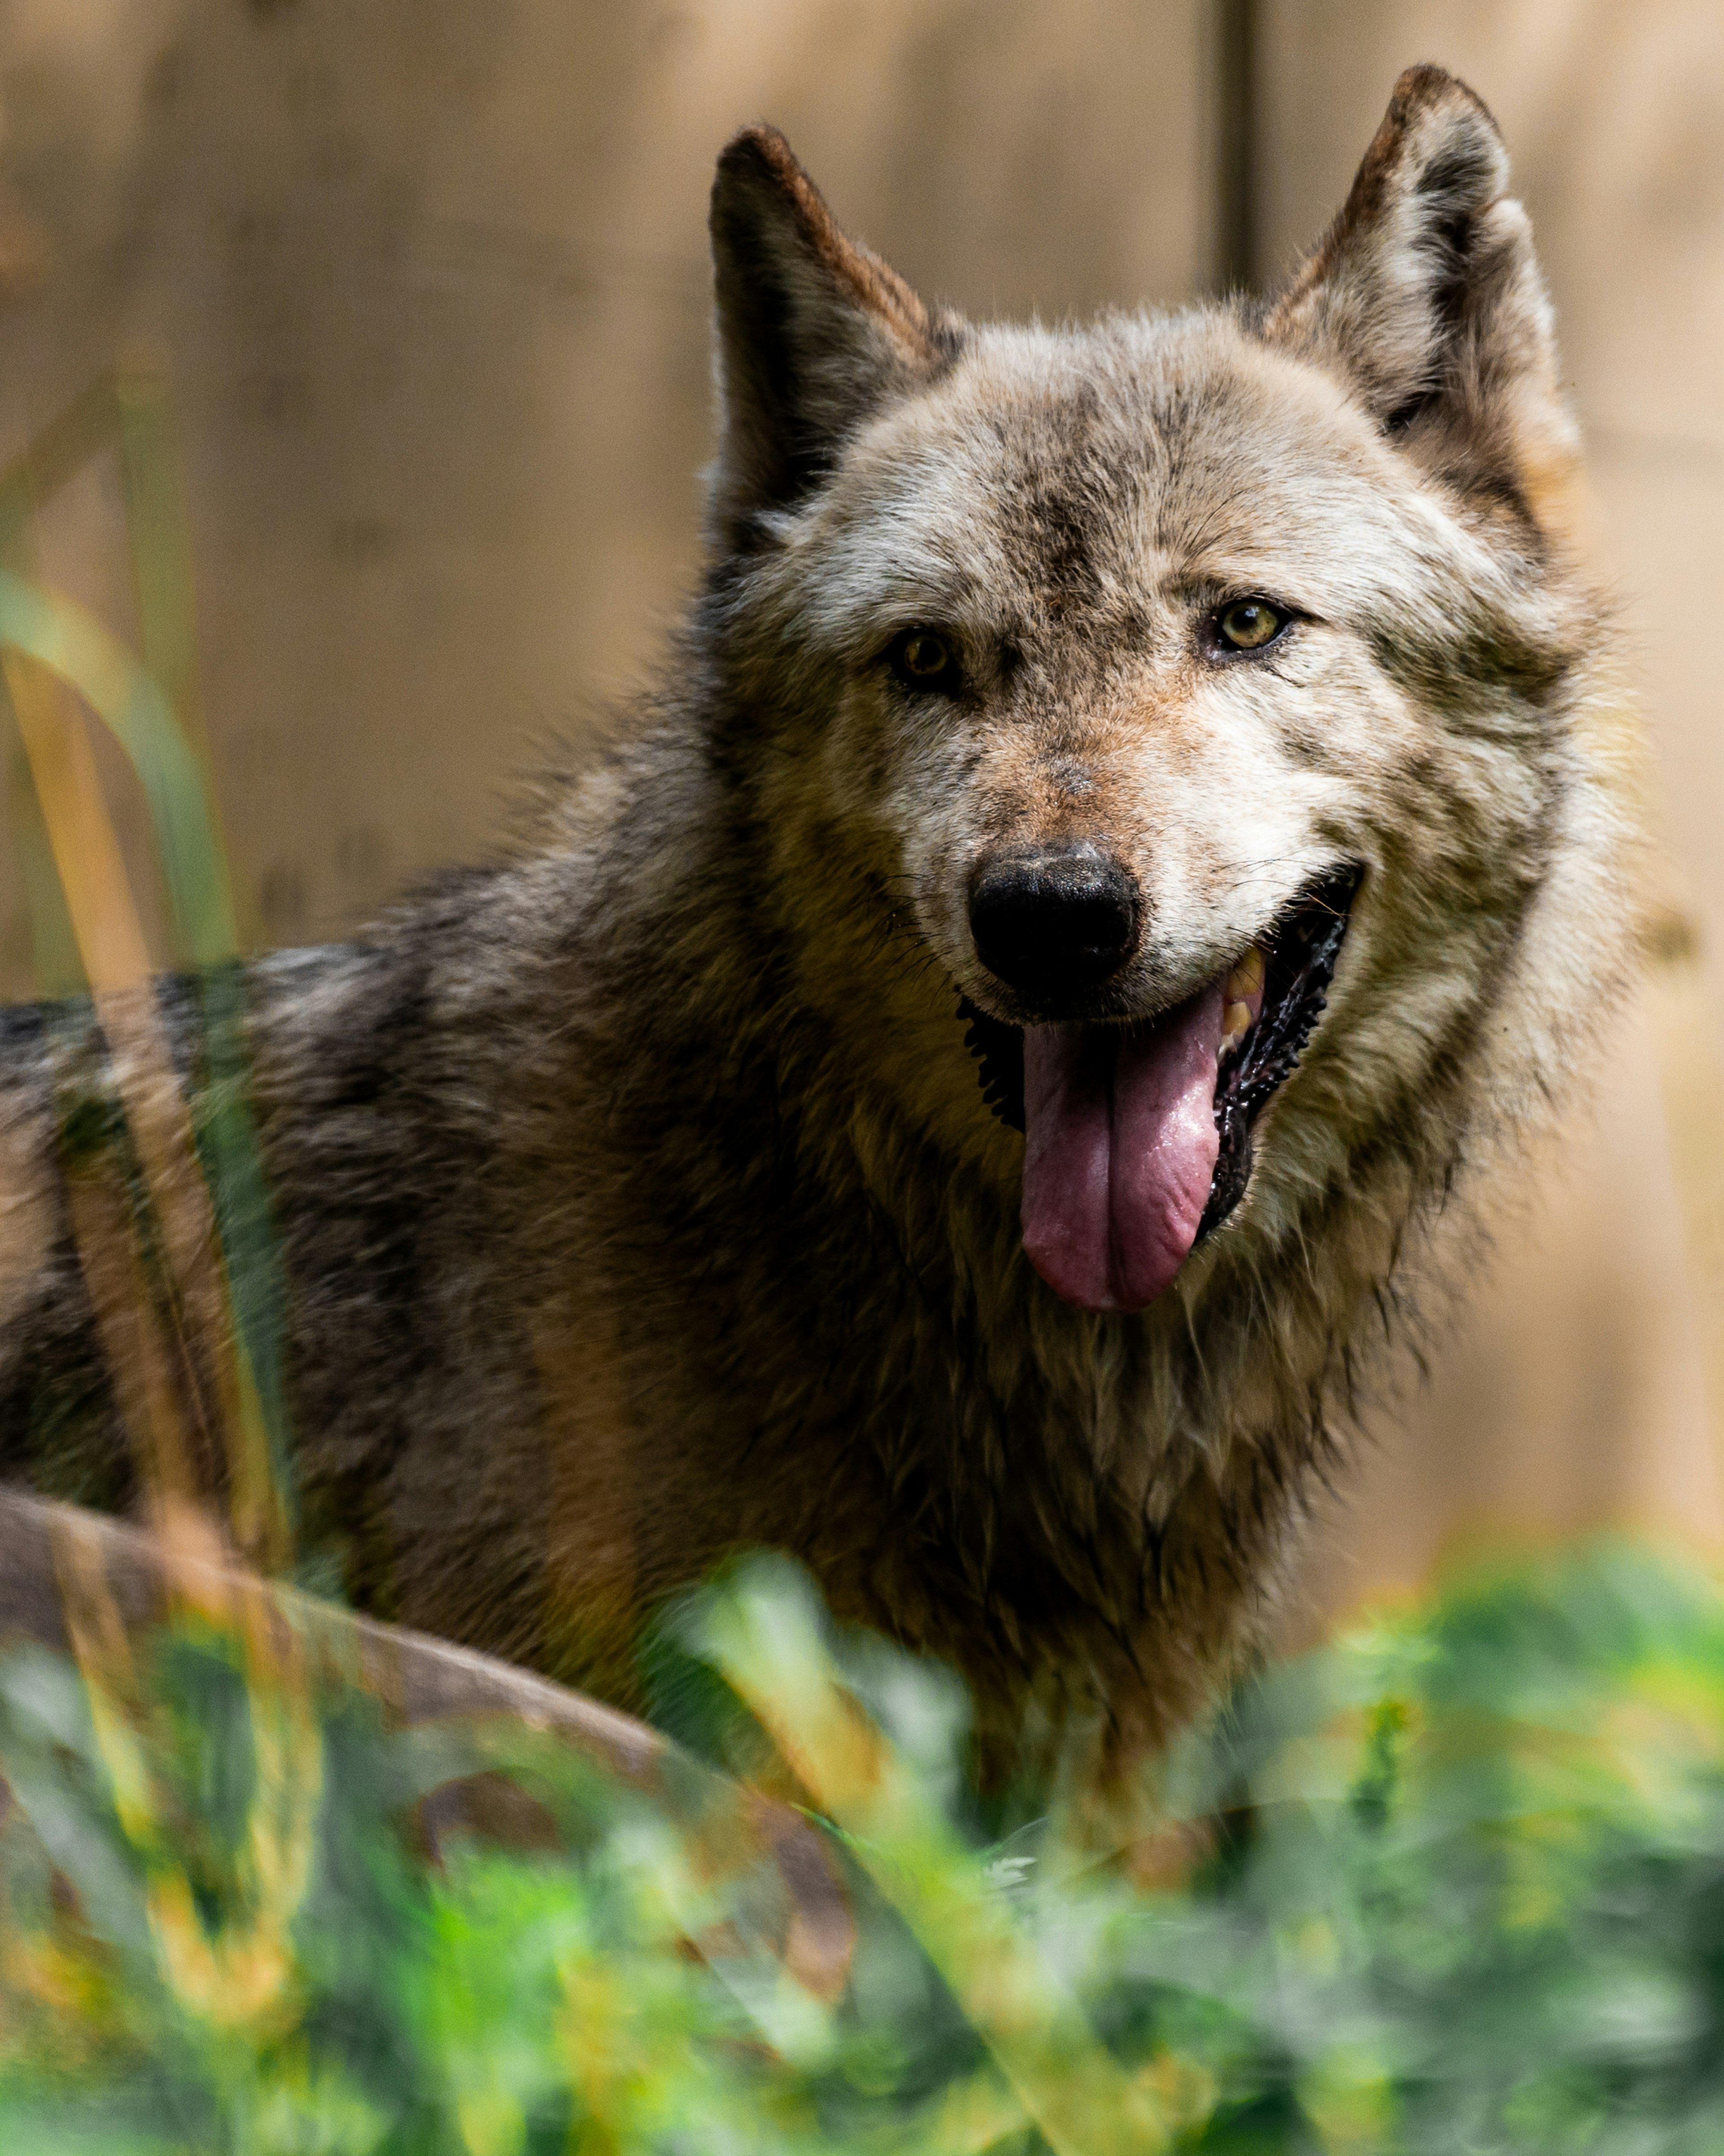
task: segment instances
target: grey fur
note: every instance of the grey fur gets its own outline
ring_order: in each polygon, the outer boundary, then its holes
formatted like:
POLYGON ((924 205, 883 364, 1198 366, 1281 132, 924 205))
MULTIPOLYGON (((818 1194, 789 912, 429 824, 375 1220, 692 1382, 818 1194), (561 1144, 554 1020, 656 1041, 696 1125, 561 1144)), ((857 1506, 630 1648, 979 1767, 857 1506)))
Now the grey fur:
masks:
MULTIPOLYGON (((255 1074, 291 1281, 294 1397, 312 1517, 346 1546, 354 1592, 415 1624, 626 1696, 623 1640, 641 1608, 747 1543, 798 1551, 840 1610, 958 1661, 1003 1727, 1039 1687, 1104 1707, 1127 1744, 1157 1742, 1248 1643, 1336 1440, 1337 1417, 1446 1199, 1480 1194, 1571 1081, 1624 974, 1624 824, 1609 746, 1610 637, 1562 530, 1575 441, 1557 390, 1548 307, 1490 116, 1460 85, 1429 69, 1406 76, 1338 223, 1282 299, 1058 329, 976 327, 929 315, 886 267, 843 238, 779 138, 756 130, 726 152, 714 198, 725 435, 714 482, 710 572, 638 739, 549 801, 541 836, 506 864, 426 894, 354 946, 265 961, 253 973, 255 1074), (1367 871, 1326 1019, 1264 1123, 1247 1201, 1145 1314, 1096 1317, 1058 1301, 1018 1247, 1021 1141, 992 1118, 965 1048, 957 993, 1009 1024, 1027 1015, 979 967, 965 926, 967 880, 989 846, 1097 834, 1134 868, 1149 925, 1105 1015, 1159 1010, 1238 958, 1312 874, 1347 858, 1367 871), (1213 663, 1195 626, 1219 598, 1266 589, 1300 610, 1289 639, 1259 660, 1213 663), (937 621, 963 649, 965 693, 938 705, 904 695, 880 660, 895 629, 937 621)), ((14 1017, 5 1040, 12 1261, 0 1270, 0 1448, 50 1487, 123 1500, 112 1422, 58 1184, 41 1027, 14 1017)))

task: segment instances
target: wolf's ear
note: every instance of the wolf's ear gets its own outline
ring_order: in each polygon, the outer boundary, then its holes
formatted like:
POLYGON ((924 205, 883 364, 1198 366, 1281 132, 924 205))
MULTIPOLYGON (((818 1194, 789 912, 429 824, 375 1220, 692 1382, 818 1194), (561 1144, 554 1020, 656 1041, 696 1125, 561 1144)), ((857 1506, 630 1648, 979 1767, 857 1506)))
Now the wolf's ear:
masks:
POLYGON ((709 511, 714 543, 726 551, 749 547, 757 513, 791 504, 829 470, 845 437, 890 398, 930 377, 955 346, 955 324, 933 321, 920 299, 885 262, 841 232, 820 195, 777 131, 758 126, 737 135, 720 157, 711 198, 711 230, 715 269, 718 382, 722 435, 709 511))
POLYGON ((1337 220, 1265 319, 1266 336, 1342 376, 1391 437, 1427 466, 1457 485, 1501 495, 1506 489, 1537 515, 1573 459, 1575 433, 1559 387, 1551 311, 1523 208, 1506 194, 1510 162, 1494 119, 1472 90, 1442 69, 1426 64, 1404 72, 1337 220))

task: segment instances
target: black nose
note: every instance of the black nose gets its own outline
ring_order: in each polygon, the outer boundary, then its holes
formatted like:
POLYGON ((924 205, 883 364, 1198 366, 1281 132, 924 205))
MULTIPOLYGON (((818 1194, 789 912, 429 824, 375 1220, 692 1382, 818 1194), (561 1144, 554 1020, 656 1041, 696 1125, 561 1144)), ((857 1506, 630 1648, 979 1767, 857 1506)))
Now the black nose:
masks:
POLYGON ((1142 911, 1135 881, 1122 864, 1086 843, 1065 849, 997 855, 985 864, 972 886, 970 905, 971 930, 983 964, 1038 1008, 1059 1007, 1075 992, 1098 986, 1118 972, 1137 948, 1142 911))

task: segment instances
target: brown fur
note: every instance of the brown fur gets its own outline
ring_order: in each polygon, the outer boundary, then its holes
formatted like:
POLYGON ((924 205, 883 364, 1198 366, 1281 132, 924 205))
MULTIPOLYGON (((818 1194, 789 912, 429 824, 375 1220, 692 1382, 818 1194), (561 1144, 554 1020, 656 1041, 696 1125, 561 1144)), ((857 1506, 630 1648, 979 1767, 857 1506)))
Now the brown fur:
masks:
MULTIPOLYGON (((346 1548, 353 1591, 413 1622, 623 1692, 629 1630, 654 1599, 752 1543, 798 1553, 839 1610, 958 1662, 1000 1731, 1038 1694, 1154 1743, 1249 1644, 1349 1409, 1444 1211, 1481 1194, 1570 1082, 1624 971, 1623 819, 1598 711, 1612 693, 1608 630, 1552 508, 1574 454, 1542 288, 1494 126, 1472 93, 1429 68, 1405 76, 1340 220, 1280 300, 1056 330, 973 327, 926 311, 890 270, 844 236, 779 136, 752 130, 721 160, 713 211, 723 438, 711 488, 710 575, 637 739, 547 803, 541 835, 511 863, 428 894, 354 947, 268 961, 254 973, 253 1051, 294 1296, 290 1357, 310 1528, 346 1548), (1262 1123, 1246 1202, 1142 1315, 1089 1315, 1055 1298, 1018 1247, 1022 1142, 988 1112, 957 1010, 958 992, 1008 1028, 1037 1015, 979 963, 966 911, 977 867, 1002 847, 1095 838, 1131 865, 1147 926, 1090 1016, 1121 1020, 1166 1009, 1237 962, 1312 875, 1346 860, 1365 871, 1325 1019, 1262 1123), (1287 639, 1257 659, 1219 661, 1202 627, 1228 595, 1271 591, 1296 610, 1287 639), (907 696, 882 656, 905 625, 933 622, 963 654, 961 693, 907 696)), ((115 1496, 73 1425, 109 1413, 67 1223, 0 1321, 0 1402, 13 1459, 54 1486, 115 1496)), ((45 1147, 56 1065, 40 1027, 17 1020, 9 1054, 13 1126, 45 1147)))

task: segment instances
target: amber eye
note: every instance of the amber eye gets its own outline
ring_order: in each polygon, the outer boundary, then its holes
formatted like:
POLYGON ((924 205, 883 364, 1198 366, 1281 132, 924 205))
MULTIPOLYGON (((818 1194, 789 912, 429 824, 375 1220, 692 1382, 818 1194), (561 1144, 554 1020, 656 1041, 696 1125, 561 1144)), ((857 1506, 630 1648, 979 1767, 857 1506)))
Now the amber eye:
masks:
POLYGON ((953 647, 946 637, 930 629, 917 627, 902 632, 894 643, 890 654, 894 670, 906 685, 921 692, 954 693, 959 685, 959 670, 953 647))
POLYGON ((1261 649, 1274 640, 1286 625, 1288 616, 1265 599, 1249 598, 1233 602, 1221 610, 1216 619, 1217 639, 1224 648, 1245 652, 1261 649))

